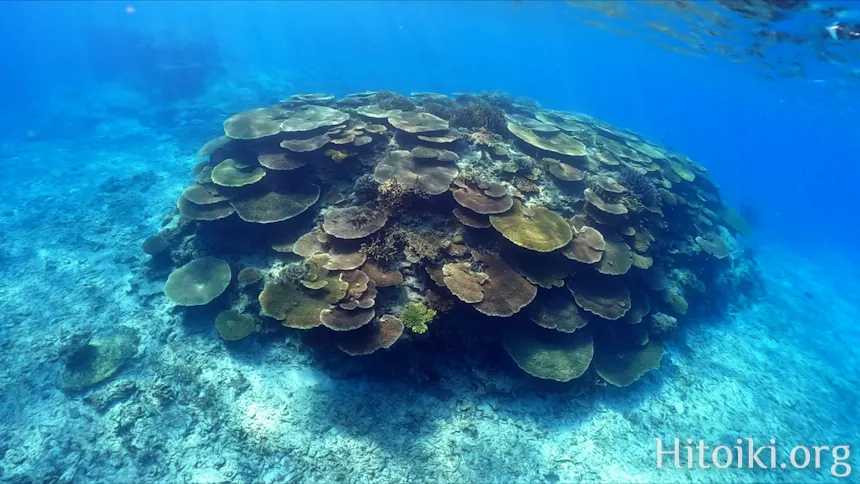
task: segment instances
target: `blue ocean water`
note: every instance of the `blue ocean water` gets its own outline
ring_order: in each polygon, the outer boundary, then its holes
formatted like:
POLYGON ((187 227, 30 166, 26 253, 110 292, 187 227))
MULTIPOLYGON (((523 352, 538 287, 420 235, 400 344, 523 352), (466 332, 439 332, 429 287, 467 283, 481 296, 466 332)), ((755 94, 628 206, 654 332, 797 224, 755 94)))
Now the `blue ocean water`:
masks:
POLYGON ((0 2, 0 90, 0 176, 5 204, 0 222, 2 384, 0 446, 1 482, 580 482, 799 482, 836 480, 827 464, 817 471, 656 469, 653 437, 733 442, 735 438, 775 439, 788 445, 848 445, 857 453, 860 255, 857 216, 860 41, 828 39, 825 28, 836 21, 851 26, 853 2, 820 2, 773 24, 747 18, 717 2, 690 3, 720 12, 738 39, 724 40, 716 23, 687 32, 686 2, 592 2, 483 1, 373 2, 0 2), (401 93, 502 91, 535 99, 545 108, 586 113, 687 155, 710 170, 725 200, 756 220, 756 233, 744 239, 761 268, 764 290, 754 303, 702 318, 670 345, 660 370, 637 387, 613 389, 577 400, 542 390, 530 392, 477 368, 456 373, 409 370, 415 381, 383 381, 319 372, 298 340, 264 336, 238 349, 222 346, 211 330, 182 324, 163 300, 161 280, 141 278, 140 241, 155 232, 190 178, 198 147, 222 133, 222 120, 238 112, 272 104, 294 93, 348 93, 384 89, 401 93), (104 388, 70 397, 55 386, 70 341, 117 326, 133 327, 142 334, 136 358, 104 388), (682 43, 685 53, 666 49, 660 28, 673 25, 707 51, 682 43), (762 56, 755 30, 791 31, 794 41, 774 42, 762 56), (731 54, 718 53, 715 45, 732 45, 731 54))

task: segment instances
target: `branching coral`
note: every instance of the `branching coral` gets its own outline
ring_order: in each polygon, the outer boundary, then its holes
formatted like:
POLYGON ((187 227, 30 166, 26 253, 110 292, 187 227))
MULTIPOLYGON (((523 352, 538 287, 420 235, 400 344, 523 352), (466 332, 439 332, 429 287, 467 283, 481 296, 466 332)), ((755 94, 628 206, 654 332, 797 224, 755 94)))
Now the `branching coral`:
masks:
POLYGON ((308 272, 308 268, 304 261, 301 261, 285 265, 271 276, 274 282, 287 282, 296 284, 307 277, 308 272))
POLYGON ((383 212, 389 215, 393 215, 401 213, 409 208, 416 200, 427 199, 426 195, 415 191, 406 189, 394 179, 390 179, 383 182, 378 185, 378 195, 376 201, 377 204, 383 212))
POLYGON ((458 107, 456 102, 450 99, 436 99, 424 103, 424 109, 428 112, 436 116, 446 119, 451 119, 458 107))
POLYGON ((621 183, 644 205, 650 207, 658 205, 660 200, 660 194, 652 179, 645 174, 627 166, 621 166, 618 172, 621 183))
POLYGON ((468 138, 470 142, 476 145, 490 146, 494 144, 494 140, 491 132, 487 131, 484 127, 475 132, 469 133, 468 138))
POLYGON ((472 129, 485 129, 498 132, 505 127, 504 110, 485 101, 480 99, 475 99, 463 107, 460 107, 454 110, 451 116, 451 123, 455 126, 472 129))
POLYGON ((386 236, 387 237, 375 237, 362 244, 361 251, 366 255, 368 260, 374 261, 383 265, 387 265, 394 261, 398 254, 402 250, 399 243, 395 238, 386 236))
POLYGON ((421 334, 428 332, 428 325, 437 315, 436 311, 419 302, 410 302, 405 305, 400 318, 404 326, 414 333, 421 334))
POLYGON ((436 231, 406 231, 403 237, 405 244, 405 253, 407 260, 412 260, 413 262, 424 261, 436 261, 440 256, 440 252, 446 245, 447 238, 443 233, 436 231))
POLYGON ((365 174, 356 179, 353 185, 353 195, 355 198, 357 203, 368 203, 376 200, 380 184, 371 174, 365 174))
POLYGON ((540 192, 540 188, 535 182, 524 177, 518 176, 512 177, 511 184, 518 190, 523 194, 535 194, 540 192))
POLYGON ((405 111, 411 111, 415 110, 416 106, 414 102, 398 94, 388 91, 380 91, 373 97, 372 101, 382 109, 392 110, 395 109, 405 111))
POLYGON ((239 271, 237 277, 237 281, 242 285, 246 286, 255 284, 260 281, 263 277, 263 272, 259 269, 252 267, 248 267, 239 271))

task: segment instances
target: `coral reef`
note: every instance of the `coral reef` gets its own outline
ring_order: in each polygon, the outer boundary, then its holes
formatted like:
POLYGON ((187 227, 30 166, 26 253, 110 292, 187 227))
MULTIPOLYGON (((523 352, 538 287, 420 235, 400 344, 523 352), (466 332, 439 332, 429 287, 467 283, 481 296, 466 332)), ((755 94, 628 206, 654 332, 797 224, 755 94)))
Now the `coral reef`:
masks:
MULTIPOLYGON (((308 341, 358 357, 401 346, 470 345, 468 313, 476 318, 510 318, 493 331, 519 367, 535 377, 566 382, 595 374, 611 385, 626 386, 660 365, 664 341, 688 314, 726 306, 732 288, 749 287, 755 276, 734 236, 747 232, 744 219, 721 202, 716 186, 703 166, 624 130, 582 114, 545 110, 532 103, 520 104, 504 93, 463 94, 454 99, 436 93, 414 93, 408 97, 386 91, 351 95, 339 100, 324 94, 293 95, 276 105, 235 114, 223 122, 224 134, 200 149, 209 158, 194 169, 195 178, 176 205, 186 224, 185 250, 170 252, 178 266, 163 289, 180 306, 219 305, 216 327, 225 341, 253 337, 257 318, 318 336, 308 341), (246 256, 270 261, 262 270, 247 267, 246 256), (232 266, 245 267, 231 286, 232 266)), ((175 247, 178 238, 162 232, 145 241, 146 252, 159 253, 175 247)))

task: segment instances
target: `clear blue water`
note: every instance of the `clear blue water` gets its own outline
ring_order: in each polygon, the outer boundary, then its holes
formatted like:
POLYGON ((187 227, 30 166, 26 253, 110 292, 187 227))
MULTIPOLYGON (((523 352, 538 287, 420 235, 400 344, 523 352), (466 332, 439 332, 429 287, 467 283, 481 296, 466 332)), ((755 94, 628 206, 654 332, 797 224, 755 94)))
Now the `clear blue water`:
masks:
MULTIPOLYGON (((73 261, 97 261, 99 234, 115 230, 127 237, 112 245, 140 243, 175 199, 198 146, 220 133, 222 120, 231 113, 272 103, 292 93, 326 92, 338 95, 367 90, 462 92, 497 90, 534 98, 547 108, 580 111, 640 133, 709 167, 729 203, 752 206, 760 218, 757 233, 745 243, 767 252, 768 268, 781 259, 814 266, 768 272, 774 280, 804 274, 780 290, 779 305, 803 307, 794 313, 756 312, 769 337, 791 339, 818 368, 830 357, 844 365, 856 358, 857 283, 860 279, 858 214, 860 79, 842 75, 860 65, 860 44, 835 47, 821 39, 822 29, 832 21, 816 15, 787 23, 806 37, 804 43, 782 45, 768 62, 800 57, 806 64, 807 78, 761 77, 760 59, 747 55, 748 63, 733 63, 718 54, 697 58, 668 51, 647 40, 656 34, 636 18, 615 19, 561 2, 495 1, 463 2, 104 2, 0 2, 0 91, 0 178, 12 204, 2 239, 20 244, 31 229, 45 223, 38 200, 67 205, 65 220, 41 235, 59 237, 44 245, 73 261), (76 223, 92 202, 86 182, 98 184, 120 172, 122 163, 156 172, 155 189, 116 204, 123 215, 101 221, 103 232, 89 233, 76 223), (154 60, 127 48, 130 34, 154 34, 156 39, 186 36, 204 47, 154 60), (589 18, 611 25, 633 21, 635 36, 622 35, 582 22, 589 18), (197 63, 190 76, 152 65, 159 63, 197 63), (838 66, 816 56, 825 47, 838 50, 847 60, 838 66), (793 328, 783 336, 777 320, 783 316, 793 328), (828 334, 820 345, 813 343, 819 330, 828 334), (121 225, 140 211, 145 218, 121 225), (50 178, 52 193, 39 184, 50 178)), ((853 406, 826 409, 824 431, 839 428, 856 441, 856 402, 856 387, 824 387, 827 401, 855 402, 853 406)), ((3 311, 18 329, 38 319, 9 302, 26 287, 5 280, 3 311)), ((31 247, 0 254, 11 273, 38 279, 51 276, 25 271, 25 262, 45 254, 31 247)), ((83 316, 104 311, 105 299, 88 301, 85 295, 63 327, 87 324, 83 316)), ((856 366, 833 369, 848 381, 858 382, 856 366)), ((790 427, 790 404, 773 409, 785 412, 778 427, 790 427)), ((30 375, 26 384, 43 388, 49 376, 30 375)), ((720 477, 684 475, 670 479, 720 481, 720 477)), ((678 20, 660 9, 655 19, 668 25, 678 20)), ((807 427, 790 435, 797 441, 815 433, 807 427)), ((499 482, 517 481, 516 474, 498 471, 499 482)), ((732 475, 731 480, 751 482, 764 476, 732 475)), ((806 403, 793 403, 805 410, 819 404, 811 395, 806 403)), ((547 433, 566 424, 563 418, 543 428, 547 433)), ((28 299, 16 305, 38 308, 37 301, 28 299)), ((6 399, 8 414, 22 414, 6 399)), ((610 479, 598 472, 581 479, 610 479)), ((126 276, 112 273, 103 279, 117 281, 126 276)), ((709 428, 707 435, 732 434, 709 428)), ((852 7, 852 2, 821 2, 852 7)), ((253 481, 252 472, 237 480, 253 481)), ((50 341, 40 351, 51 353, 50 341)), ((5 344, 18 348, 10 336, 5 344)))
MULTIPOLYGON (((696 159, 712 169, 728 200, 755 205, 761 213, 766 234, 804 244, 823 242, 814 230, 798 228, 813 223, 823 226, 842 225, 856 214, 859 202, 845 182, 859 176, 851 142, 858 134, 855 86, 836 86, 837 79, 765 79, 755 75, 753 66, 727 62, 719 56, 706 60, 675 54, 644 40, 649 31, 643 27, 638 37, 625 37, 591 27, 571 17, 591 16, 600 20, 600 14, 554 2, 380 2, 141 3, 128 2, 136 11, 126 14, 124 2, 7 2, 2 5, 4 63, 15 75, 4 76, 4 91, 14 93, 3 117, 17 129, 8 130, 9 135, 24 135, 16 113, 44 113, 49 96, 74 96, 75 92, 97 89, 101 80, 90 68, 93 61, 105 55, 115 64, 124 62, 108 38, 101 39, 101 48, 87 49, 83 36, 100 26, 132 31, 179 31, 212 42, 212 53, 223 58, 225 77, 267 76, 285 92, 331 92, 337 94, 374 89, 382 85, 394 91, 470 92, 496 89, 535 98, 551 108, 579 110, 642 133, 696 159)), ((821 20, 802 27, 810 40, 794 51, 813 52, 816 35, 828 22, 821 20)), ((828 237, 827 244, 850 244, 852 237, 828 237)), ((134 58, 115 66, 115 70, 133 69, 134 58)), ((38 123, 38 114, 26 118, 38 123)))

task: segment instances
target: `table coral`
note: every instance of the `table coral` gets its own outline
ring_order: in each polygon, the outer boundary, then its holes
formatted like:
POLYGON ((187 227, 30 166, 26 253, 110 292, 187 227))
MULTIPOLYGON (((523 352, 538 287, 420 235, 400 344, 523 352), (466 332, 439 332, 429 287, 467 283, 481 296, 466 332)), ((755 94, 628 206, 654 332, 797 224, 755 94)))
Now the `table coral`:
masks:
POLYGON ((238 314, 261 314, 261 328, 274 319, 286 327, 314 333, 307 344, 327 344, 351 355, 369 355, 396 345, 452 347, 475 343, 469 333, 476 330, 487 344, 499 344, 507 327, 506 349, 524 370, 538 377, 566 381, 582 377, 592 367, 610 384, 627 385, 658 366, 664 342, 688 314, 728 304, 728 296, 755 279, 754 270, 736 271, 732 267, 753 267, 732 236, 750 232, 738 213, 723 204, 717 184, 703 166, 633 133, 584 114, 543 109, 536 103, 520 104, 504 93, 442 95, 431 93, 398 94, 384 90, 336 98, 329 94, 292 95, 277 105, 238 113, 224 121, 224 134, 204 146, 177 206, 183 236, 165 231, 146 243, 147 249, 180 266, 192 255, 210 261, 250 259, 261 271, 243 271, 234 285, 226 261, 214 276, 184 277, 189 268, 176 269, 164 291, 181 305, 214 305, 233 322, 238 314), (463 314, 499 324, 476 324, 463 314), (265 278, 262 290, 249 281, 265 278))

